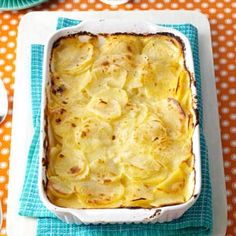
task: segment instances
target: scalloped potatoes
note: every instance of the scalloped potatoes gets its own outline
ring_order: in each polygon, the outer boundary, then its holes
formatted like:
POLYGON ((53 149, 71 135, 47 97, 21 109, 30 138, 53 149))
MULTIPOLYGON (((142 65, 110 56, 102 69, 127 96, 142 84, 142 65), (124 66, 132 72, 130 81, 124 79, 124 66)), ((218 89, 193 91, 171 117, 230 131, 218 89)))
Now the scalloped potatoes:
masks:
POLYGON ((182 45, 176 38, 170 35, 131 35, 127 34, 107 35, 89 35, 84 34, 62 38, 54 45, 51 61, 51 76, 47 89, 47 136, 49 143, 47 154, 48 165, 47 170, 47 194, 51 202, 61 207, 82 208, 105 208, 138 207, 147 208, 184 203, 192 196, 194 185, 194 157, 192 153, 192 138, 196 119, 192 104, 191 79, 185 67, 182 45))

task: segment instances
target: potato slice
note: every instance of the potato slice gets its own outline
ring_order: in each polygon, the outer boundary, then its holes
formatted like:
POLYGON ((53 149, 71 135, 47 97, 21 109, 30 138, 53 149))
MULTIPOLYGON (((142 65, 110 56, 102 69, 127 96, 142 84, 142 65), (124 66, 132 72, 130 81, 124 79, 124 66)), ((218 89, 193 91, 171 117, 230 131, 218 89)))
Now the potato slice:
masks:
POLYGON ((92 112, 96 115, 102 118, 107 119, 115 119, 121 116, 122 112, 122 108, 125 106, 128 101, 128 97, 125 91, 121 89, 114 88, 110 88, 97 94, 97 95, 93 97, 88 105, 88 110, 92 112))
POLYGON ((184 133, 184 132, 186 117, 185 113, 181 106, 176 99, 172 98, 168 98, 159 102, 157 106, 158 106, 157 111, 158 109, 159 116, 160 116, 165 127, 166 127, 167 133, 172 139, 179 139, 182 133, 183 135, 184 133))
POLYGON ((142 207, 145 206, 150 207, 150 202, 154 201, 153 200, 154 195, 153 194, 153 187, 141 182, 128 181, 126 185, 124 197, 124 203, 125 201, 126 205, 140 207, 138 206, 142 207))
POLYGON ((141 40, 137 37, 131 36, 118 36, 118 38, 115 34, 114 36, 108 36, 106 39, 105 43, 101 49, 101 52, 104 54, 110 54, 108 55, 117 54, 140 54, 140 53, 142 49, 142 44, 141 40))
POLYGON ((125 84, 127 75, 127 71, 123 68, 115 65, 109 64, 109 65, 104 68, 105 67, 100 67, 92 71, 92 77, 91 81, 86 88, 86 91, 92 96, 99 93, 105 89, 105 88, 109 89, 110 88, 123 88, 124 84, 125 84))
POLYGON ((103 158, 99 158, 91 163, 90 166, 90 177, 97 182, 102 184, 103 183, 109 183, 119 179, 121 175, 120 169, 118 164, 114 163, 114 161, 106 158, 102 159, 103 158))
POLYGON ((87 162, 84 156, 81 151, 72 149, 68 149, 64 148, 54 161, 54 168, 56 175, 63 177, 63 178, 72 180, 72 181, 85 178, 88 175, 89 169, 87 162))
POLYGON ((52 71, 57 73, 60 74, 72 74, 70 75, 78 74, 82 73, 92 65, 92 63, 94 55, 94 46, 91 44, 86 42, 82 42, 76 37, 73 38, 65 40, 61 40, 59 46, 57 46, 53 53, 52 60, 54 67, 53 66, 52 71))
POLYGON ((87 180, 89 181, 80 182, 76 185, 76 189, 78 197, 82 200, 85 205, 94 208, 101 208, 109 206, 119 207, 120 203, 120 199, 122 198, 124 193, 124 189, 123 185, 119 181, 103 184, 97 182, 93 180, 87 180))
POLYGON ((143 180, 141 181, 152 182, 160 182, 164 180, 166 178, 167 172, 164 166, 163 166, 155 160, 155 157, 147 153, 136 153, 132 152, 128 153, 127 151, 127 154, 123 156, 122 165, 123 163, 124 172, 123 172, 129 179, 138 181, 143 180))
POLYGON ((135 141, 136 141, 139 143, 148 145, 152 145, 156 146, 157 145, 161 145, 167 141, 167 133, 166 128, 163 124, 163 123, 158 116, 154 115, 149 115, 145 121, 135 130, 134 137, 135 141))
POLYGON ((110 124, 106 122, 96 118, 91 118, 86 119, 82 121, 80 126, 75 129, 75 140, 76 142, 83 151, 88 151, 90 152, 98 150, 102 151, 102 148, 107 146, 111 144, 112 140, 113 130, 110 124))
POLYGON ((169 37, 161 36, 157 36, 152 38, 146 43, 146 44, 143 49, 142 53, 148 56, 148 58, 152 60, 153 61, 162 61, 166 63, 170 63, 174 61, 178 61, 181 55, 181 46, 178 41, 173 38, 171 40, 169 37))
POLYGON ((59 177, 55 176, 52 176, 48 178, 47 190, 53 194, 55 196, 61 198, 67 198, 73 194, 74 192, 74 186, 71 181, 64 180, 59 177))

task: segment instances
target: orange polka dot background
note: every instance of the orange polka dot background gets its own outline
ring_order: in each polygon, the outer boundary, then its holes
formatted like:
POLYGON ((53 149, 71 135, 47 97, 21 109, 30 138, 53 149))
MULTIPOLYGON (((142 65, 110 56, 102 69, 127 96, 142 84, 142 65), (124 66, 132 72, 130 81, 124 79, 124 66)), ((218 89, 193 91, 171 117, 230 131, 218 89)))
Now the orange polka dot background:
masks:
MULTIPOLYGON (((0 197, 3 207, 3 228, 1 229, 0 236, 6 236, 6 230, 7 192, 8 182, 9 154, 11 139, 11 127, 14 89, 14 79, 16 51, 17 27, 22 16, 27 12, 36 10, 63 11, 109 10, 141 10, 154 9, 158 10, 169 9, 178 10, 176 9, 198 10, 207 15, 211 24, 216 80, 219 108, 224 160, 225 172, 225 178, 227 189, 228 213, 228 221, 227 236, 236 236, 236 1, 234 0, 132 0, 123 6, 110 6, 102 3, 98 0, 50 0, 48 2, 27 10, 0 12, 0 79, 2 79, 8 91, 9 107, 8 115, 4 123, 0 125, 0 197)), ((19 155, 19 162, 21 157, 19 155)))

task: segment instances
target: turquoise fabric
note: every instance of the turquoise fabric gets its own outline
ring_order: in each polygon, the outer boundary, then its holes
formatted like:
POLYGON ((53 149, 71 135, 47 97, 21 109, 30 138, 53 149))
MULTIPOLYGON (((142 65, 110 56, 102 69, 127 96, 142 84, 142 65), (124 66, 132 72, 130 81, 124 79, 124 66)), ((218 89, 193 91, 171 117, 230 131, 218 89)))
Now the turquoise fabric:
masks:
MULTIPOLYGON (((106 236, 110 235, 115 236, 156 236, 187 235, 191 236, 198 235, 211 235, 212 229, 212 210, 211 187, 209 175, 208 158, 207 149, 203 133, 203 121, 202 123, 203 111, 201 91, 200 69, 198 49, 198 38, 197 29, 193 26, 189 24, 181 25, 164 25, 178 30, 185 34, 190 41, 193 53, 197 88, 198 94, 200 129, 202 175, 202 189, 201 194, 195 205, 186 212, 181 218, 168 223, 142 224, 86 225, 78 225, 66 224, 55 217, 51 212, 46 209, 40 200, 38 192, 37 182, 38 172, 38 164, 40 112, 42 77, 42 61, 44 50, 44 45, 31 45, 31 87, 34 134, 28 156, 28 160, 26 174, 22 194, 20 200, 20 205, 19 214, 25 216, 34 217, 38 218, 37 235, 42 236, 106 236)), ((58 29, 79 24, 81 21, 63 18, 59 18, 57 28, 58 29)))

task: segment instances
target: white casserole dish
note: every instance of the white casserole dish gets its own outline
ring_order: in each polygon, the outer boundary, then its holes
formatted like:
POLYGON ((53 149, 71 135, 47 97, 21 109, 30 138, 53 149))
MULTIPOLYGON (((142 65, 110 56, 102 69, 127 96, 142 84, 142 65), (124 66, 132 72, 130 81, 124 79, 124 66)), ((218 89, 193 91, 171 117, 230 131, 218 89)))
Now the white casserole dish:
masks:
POLYGON ((83 22, 77 26, 66 28, 58 31, 49 38, 44 50, 44 59, 42 92, 41 115, 40 142, 39 178, 38 181, 40 198, 45 206, 59 218, 68 223, 83 224, 130 223, 147 223, 166 222, 171 221, 180 217, 195 203, 200 194, 201 186, 200 142, 199 135, 199 127, 198 123, 196 124, 193 137, 194 170, 195 175, 194 178, 195 182, 194 189, 192 196, 187 202, 181 204, 156 208, 144 209, 140 208, 136 209, 129 208, 107 209, 78 209, 64 208, 56 206, 49 201, 44 190, 44 183, 46 183, 46 169, 43 163, 45 155, 44 150, 44 145, 45 133, 44 129, 45 125, 45 118, 44 113, 46 101, 45 87, 50 77, 49 68, 52 48, 55 41, 62 37, 81 32, 88 32, 93 34, 106 33, 128 33, 145 34, 166 33, 171 34, 181 39, 184 49, 184 54, 186 66, 192 77, 191 89, 195 103, 195 109, 197 108, 196 95, 196 90, 194 80, 194 69, 192 52, 189 41, 183 34, 176 30, 164 27, 161 27, 147 22, 116 20, 91 20, 83 22))

